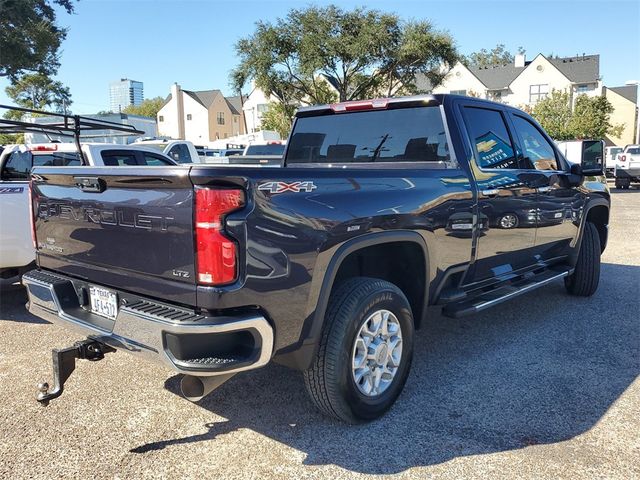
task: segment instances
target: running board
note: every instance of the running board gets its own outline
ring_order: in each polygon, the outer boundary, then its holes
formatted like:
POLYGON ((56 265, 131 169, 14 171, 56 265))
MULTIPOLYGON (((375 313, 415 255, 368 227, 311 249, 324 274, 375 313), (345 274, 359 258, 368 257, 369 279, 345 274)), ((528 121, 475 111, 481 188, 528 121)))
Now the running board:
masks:
POLYGON ((526 276, 505 285, 464 300, 447 304, 442 311, 445 316, 453 318, 458 318, 470 315, 486 309, 538 288, 544 285, 572 274, 573 269, 555 270, 546 270, 538 274, 526 276))

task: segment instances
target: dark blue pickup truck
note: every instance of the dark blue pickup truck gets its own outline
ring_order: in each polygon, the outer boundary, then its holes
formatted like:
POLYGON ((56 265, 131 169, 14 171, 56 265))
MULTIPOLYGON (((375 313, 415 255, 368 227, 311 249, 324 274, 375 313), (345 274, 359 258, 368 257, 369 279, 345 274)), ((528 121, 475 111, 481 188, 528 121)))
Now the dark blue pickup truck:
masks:
POLYGON ((301 108, 297 113, 281 167, 191 165, 159 168, 37 167, 32 171, 32 211, 38 268, 24 276, 31 313, 77 330, 85 339, 70 347, 53 351, 55 385, 40 384, 38 398, 43 404, 59 395, 78 358, 96 360, 113 350, 122 350, 163 363, 184 375, 181 388, 188 399, 198 400, 238 372, 259 368, 272 360, 302 371, 307 388, 319 410, 348 422, 367 421, 381 416, 399 396, 410 370, 415 331, 436 305, 450 318, 472 314, 561 278, 569 294, 590 296, 598 287, 601 254, 607 243, 610 197, 603 175, 601 143, 584 151, 581 165, 570 165, 539 125, 526 113, 505 105, 461 96, 425 95, 301 108))

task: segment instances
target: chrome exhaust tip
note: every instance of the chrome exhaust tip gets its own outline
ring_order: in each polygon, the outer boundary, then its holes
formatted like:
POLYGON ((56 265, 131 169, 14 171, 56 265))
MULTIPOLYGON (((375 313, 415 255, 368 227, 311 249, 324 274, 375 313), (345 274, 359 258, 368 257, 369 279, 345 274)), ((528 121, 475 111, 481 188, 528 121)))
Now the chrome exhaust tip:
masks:
POLYGON ((181 380, 180 387, 183 397, 192 402, 197 402, 209 394, 220 386, 236 374, 231 373, 227 374, 212 376, 202 376, 184 375, 181 380))

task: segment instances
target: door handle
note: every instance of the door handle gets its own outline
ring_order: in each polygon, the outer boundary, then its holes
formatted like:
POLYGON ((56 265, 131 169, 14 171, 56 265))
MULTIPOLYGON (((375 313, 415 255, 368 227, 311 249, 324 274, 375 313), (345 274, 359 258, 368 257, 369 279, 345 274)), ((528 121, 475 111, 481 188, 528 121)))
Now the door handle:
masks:
POLYGON ((75 185, 81 190, 85 192, 92 192, 99 193, 103 192, 106 188, 106 184, 104 180, 100 178, 96 177, 81 177, 77 176, 79 177, 74 177, 75 185))
POLYGON ((498 195, 499 194, 499 190, 497 189, 486 189, 481 191, 482 195, 488 197, 493 197, 498 195))

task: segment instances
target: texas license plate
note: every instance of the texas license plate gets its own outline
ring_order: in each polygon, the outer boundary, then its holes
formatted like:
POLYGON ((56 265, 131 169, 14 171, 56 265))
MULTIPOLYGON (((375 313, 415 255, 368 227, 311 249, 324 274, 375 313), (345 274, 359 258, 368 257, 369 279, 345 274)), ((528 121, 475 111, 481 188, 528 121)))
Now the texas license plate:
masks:
POLYGON ((99 315, 115 320, 117 316, 118 304, 116 294, 106 289, 93 286, 89 287, 90 295, 91 311, 99 315))

